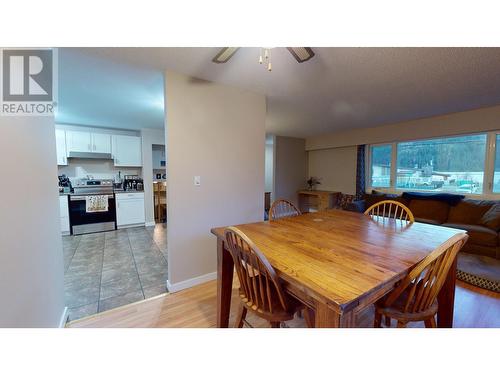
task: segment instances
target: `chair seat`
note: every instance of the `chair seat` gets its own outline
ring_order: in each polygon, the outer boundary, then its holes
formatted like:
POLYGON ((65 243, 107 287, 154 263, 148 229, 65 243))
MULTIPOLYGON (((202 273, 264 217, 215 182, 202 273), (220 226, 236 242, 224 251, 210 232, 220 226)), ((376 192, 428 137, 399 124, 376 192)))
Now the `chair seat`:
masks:
POLYGON ((434 316, 437 312, 438 308, 438 304, 437 300, 427 309, 416 313, 408 312, 403 311, 408 298, 408 293, 404 291, 390 307, 385 307, 385 303, 386 297, 376 303, 375 306, 377 312, 385 316, 401 321, 420 321, 434 316))
POLYGON ((252 305, 245 296, 240 289, 240 297, 243 303, 247 309, 255 313, 262 318, 271 321, 286 321, 294 319, 294 314, 300 310, 304 307, 302 303, 295 298, 286 294, 285 295, 286 302, 288 309, 284 310, 279 301, 278 296, 274 296, 271 299, 272 311, 272 315, 268 312, 262 310, 252 305))

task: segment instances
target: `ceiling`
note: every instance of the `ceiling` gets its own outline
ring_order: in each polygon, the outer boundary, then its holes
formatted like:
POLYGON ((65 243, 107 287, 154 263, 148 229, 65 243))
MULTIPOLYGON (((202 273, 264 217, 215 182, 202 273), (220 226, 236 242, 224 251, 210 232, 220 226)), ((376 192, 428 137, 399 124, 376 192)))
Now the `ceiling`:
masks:
POLYGON ((55 120, 59 122, 134 129, 163 126, 163 72, 167 69, 204 79, 238 87, 267 95, 266 132, 282 135, 304 137, 353 128, 368 127, 500 104, 500 48, 314 48, 316 56, 308 62, 298 64, 285 48, 272 48, 273 71, 269 72, 258 63, 259 48, 241 48, 227 64, 213 64, 211 60, 219 48, 60 48, 59 53, 59 112, 55 120))

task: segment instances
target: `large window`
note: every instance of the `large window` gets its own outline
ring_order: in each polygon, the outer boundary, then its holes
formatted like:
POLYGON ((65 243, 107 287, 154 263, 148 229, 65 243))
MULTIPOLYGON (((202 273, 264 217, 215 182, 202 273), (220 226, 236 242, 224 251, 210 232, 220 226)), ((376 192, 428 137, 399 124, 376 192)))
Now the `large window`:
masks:
POLYGON ((390 187, 391 162, 392 152, 392 145, 371 146, 371 187, 390 187))
MULTIPOLYGON (((380 146, 371 146, 371 187, 389 187, 407 190, 442 192, 448 192, 462 194, 484 194, 483 186, 486 164, 487 134, 472 135, 403 142, 380 146), (393 169, 395 174, 395 182, 391 183, 390 176, 393 169), (396 166, 391 166, 390 160, 394 157, 397 161, 396 166)), ((492 192, 500 192, 500 136, 496 136, 496 150, 495 169, 492 192)))

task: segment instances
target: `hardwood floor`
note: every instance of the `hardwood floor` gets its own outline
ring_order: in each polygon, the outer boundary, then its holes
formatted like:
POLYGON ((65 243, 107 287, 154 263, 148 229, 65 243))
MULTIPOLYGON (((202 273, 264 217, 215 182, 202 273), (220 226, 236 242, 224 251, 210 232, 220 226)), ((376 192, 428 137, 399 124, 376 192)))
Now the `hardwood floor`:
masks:
MULTIPOLYGON (((212 281, 177 293, 162 295, 69 323, 66 327, 77 328, 100 328, 107 327, 138 328, 153 327, 160 328, 215 327, 216 317, 216 281, 212 281)), ((464 327, 487 328, 495 327, 500 328, 500 294, 488 291, 457 281, 454 327, 464 327)), ((371 327, 373 323, 373 308, 370 307, 363 312, 358 320, 358 327, 371 327)), ((249 314, 247 321, 254 327, 269 327, 267 322, 249 314)), ((306 327, 303 319, 298 318, 286 324, 291 327, 306 327)), ((236 283, 233 289, 232 306, 238 302, 236 283)), ((231 308, 230 326, 234 324, 236 308, 231 308)))

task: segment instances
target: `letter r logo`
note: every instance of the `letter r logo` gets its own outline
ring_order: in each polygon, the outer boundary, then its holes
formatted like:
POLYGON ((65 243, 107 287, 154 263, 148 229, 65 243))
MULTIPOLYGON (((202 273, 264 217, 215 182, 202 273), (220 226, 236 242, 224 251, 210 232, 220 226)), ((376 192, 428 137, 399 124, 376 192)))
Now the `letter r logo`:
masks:
POLYGON ((52 101, 52 50, 3 50, 3 101, 22 101, 52 101))

